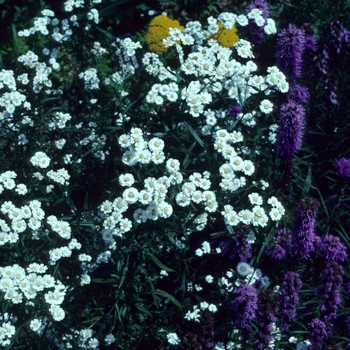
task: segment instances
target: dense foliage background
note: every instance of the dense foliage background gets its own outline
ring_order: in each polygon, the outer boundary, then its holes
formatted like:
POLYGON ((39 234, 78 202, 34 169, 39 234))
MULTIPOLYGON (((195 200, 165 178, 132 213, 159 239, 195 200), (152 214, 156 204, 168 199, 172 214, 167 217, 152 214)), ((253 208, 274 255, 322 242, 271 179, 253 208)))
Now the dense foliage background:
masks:
MULTIPOLYGON (((294 84, 281 57, 281 46, 278 35, 292 24, 317 43, 317 48, 306 50, 296 83, 304 88, 305 96, 301 146, 291 158, 280 157, 283 147, 281 106, 290 103, 290 96, 272 85, 241 104, 243 115, 257 110, 256 125, 243 122, 237 108, 238 102, 223 93, 210 92, 214 97, 209 105, 217 126, 208 128, 208 115, 195 117, 187 100, 150 102, 149 92, 154 85, 171 82, 147 71, 143 57, 149 51, 145 37, 152 18, 164 12, 183 27, 195 20, 208 27, 207 18, 225 12, 245 14, 249 2, 197 0, 167 1, 86 1, 85 7, 76 6, 68 16, 65 1, 0 0, 1 21, 0 32, 1 107, 0 132, 1 229, 0 336, 3 348, 24 349, 168 349, 176 347, 186 349, 348 349, 350 345, 349 201, 350 155, 349 91, 350 83, 350 1, 299 0, 295 1, 269 1, 270 18, 275 20, 278 34, 265 36, 261 44, 254 47, 258 75, 266 77, 269 67, 277 65, 286 76, 290 86, 294 84), (237 132, 236 152, 255 166, 255 173, 244 172, 234 190, 223 190, 219 169, 226 161, 213 140, 216 131, 224 129, 230 133, 237 132), (269 200, 275 196, 282 218, 263 224, 230 223, 222 212, 229 203, 237 212, 254 204, 248 195, 259 192, 262 207, 272 209, 269 200), (73 34, 67 41, 54 42, 49 34, 20 35, 21 31, 33 27, 34 18, 41 17, 44 9, 53 10, 59 23, 75 13, 80 26, 71 26, 73 34), (150 201, 135 204, 126 188, 149 189, 151 180, 158 184, 154 207, 143 209, 150 201), (133 161, 131 150, 143 151, 152 144, 158 154, 164 154, 164 161, 133 161), (208 196, 216 196, 212 201, 180 199, 179 194, 194 191, 193 184, 208 196), (10 71, 14 72, 19 89, 30 106, 15 102, 21 95, 6 95, 12 80, 10 71), (38 56, 38 60, 53 68, 50 72, 36 65, 32 55, 24 57, 29 50, 38 56), (259 103, 266 98, 272 101, 274 110, 265 113, 259 103), (131 70, 122 66, 129 60, 123 51, 134 50, 131 70), (131 38, 136 45, 113 45, 117 39, 131 38), (140 141, 138 146, 123 145, 122 137, 140 141), (4 112, 8 103, 16 107, 13 113, 4 112), (27 78, 16 78, 26 72, 30 83, 19 84, 27 78), (164 140, 164 148, 156 145, 159 139, 164 140), (18 286, 24 281, 33 287, 18 286), (99 79, 93 77, 95 68, 99 79)), ((211 84, 202 77, 182 73, 175 44, 161 58, 168 71, 176 72, 176 83, 183 88, 192 80, 202 82, 200 88, 190 87, 199 96, 211 84)), ((250 32, 238 27, 238 37, 248 39, 250 32)), ((193 47, 183 45, 185 58, 193 47)))

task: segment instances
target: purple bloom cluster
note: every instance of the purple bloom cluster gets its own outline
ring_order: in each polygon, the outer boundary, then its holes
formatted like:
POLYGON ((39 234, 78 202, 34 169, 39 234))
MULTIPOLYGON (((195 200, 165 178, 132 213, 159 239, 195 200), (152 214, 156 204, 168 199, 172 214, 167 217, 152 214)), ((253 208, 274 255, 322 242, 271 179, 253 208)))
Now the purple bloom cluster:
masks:
POLYGON ((324 301, 324 303, 320 309, 324 316, 325 321, 329 322, 336 318, 338 306, 341 302, 341 298, 340 287, 343 281, 343 275, 344 273, 342 267, 338 263, 333 261, 327 263, 321 277, 321 285, 317 288, 317 292, 321 297, 324 301))
MULTIPOLYGON (((250 21, 248 28, 247 27, 248 31, 247 33, 251 42, 253 42, 256 44, 260 45, 262 42, 264 35, 264 31, 263 27, 259 27, 255 22, 250 21)), ((246 11, 247 14, 253 10, 254 9, 258 9, 262 11, 262 16, 265 20, 265 24, 269 14, 268 5, 265 0, 254 0, 247 6, 246 11)))
POLYGON ((300 147, 302 143, 302 138, 304 130, 303 119, 304 121, 305 109, 299 104, 292 101, 281 105, 280 110, 279 117, 277 121, 278 126, 277 133, 277 144, 279 157, 291 161, 291 160, 296 152, 300 147))
POLYGON ((243 112, 241 107, 238 105, 234 105, 229 108, 229 110, 230 114, 234 117, 236 117, 242 113, 243 112))
POLYGON ((250 322, 256 317, 256 312, 258 307, 257 303, 258 299, 257 297, 257 293, 254 287, 248 284, 239 287, 233 291, 233 297, 234 299, 231 304, 233 313, 237 317, 236 322, 236 327, 249 331, 251 330, 250 322))
POLYGON ((323 239, 320 248, 320 250, 323 256, 329 261, 334 261, 340 263, 344 262, 344 261, 347 256, 347 249, 345 245, 340 241, 340 238, 332 235, 326 235, 323 239))
POLYGON ((259 324, 259 332, 254 336, 259 340, 254 346, 255 349, 263 350, 270 349, 268 346, 269 342, 273 340, 273 336, 271 335, 274 329, 270 324, 277 321, 276 313, 279 306, 278 294, 273 291, 273 289, 267 288, 259 291, 258 298, 258 307, 256 315, 257 321, 258 326, 259 324))
POLYGON ((273 246, 266 250, 266 255, 271 257, 272 258, 277 260, 281 260, 285 258, 287 253, 288 248, 290 244, 290 237, 291 231, 284 228, 278 230, 276 235, 273 240, 273 246))
POLYGON ((293 101, 298 104, 305 104, 308 100, 310 95, 309 92, 308 88, 305 86, 301 86, 297 84, 293 84, 295 85, 292 85, 287 95, 289 101, 293 101))
POLYGON ((278 57, 278 65, 283 72, 288 76, 292 83, 296 82, 296 78, 300 77, 301 73, 303 54, 304 49, 305 45, 305 34, 303 30, 299 29, 295 26, 290 24, 288 28, 281 31, 278 35, 277 43, 279 52, 278 57))
POLYGON ((320 204, 316 199, 310 197, 306 197, 300 201, 297 207, 294 223, 294 229, 291 242, 293 251, 295 255, 299 255, 305 258, 309 258, 311 253, 313 253, 319 244, 321 239, 314 233, 315 229, 316 217, 320 204))
POLYGON ((315 317, 308 325, 309 330, 310 328, 310 338, 313 344, 309 349, 311 350, 322 349, 322 345, 325 340, 327 339, 329 335, 327 331, 327 327, 325 323, 319 319, 315 317))
POLYGON ((346 179, 350 178, 350 158, 345 158, 343 157, 335 162, 335 164, 337 168, 337 174, 341 177, 345 179, 346 179))
POLYGON ((290 271, 285 274, 281 287, 280 303, 282 318, 282 330, 288 330, 290 327, 290 321, 295 317, 296 313, 296 306, 299 300, 298 292, 301 288, 302 284, 301 278, 300 280, 299 275, 300 274, 290 271))

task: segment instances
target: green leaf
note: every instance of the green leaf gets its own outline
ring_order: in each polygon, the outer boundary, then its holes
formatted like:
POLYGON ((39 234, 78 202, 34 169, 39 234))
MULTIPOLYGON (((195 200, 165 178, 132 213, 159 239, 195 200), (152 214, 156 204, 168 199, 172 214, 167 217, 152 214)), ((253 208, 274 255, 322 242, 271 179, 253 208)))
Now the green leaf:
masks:
POLYGON ((193 128, 187 123, 185 121, 184 125, 185 124, 187 128, 196 140, 200 145, 202 148, 206 148, 204 147, 204 143, 201 139, 197 134, 193 128))
POLYGON ((182 312, 182 306, 178 300, 173 297, 173 296, 162 290, 157 289, 156 291, 156 295, 157 294, 161 296, 166 298, 174 304, 179 307, 182 312))
POLYGON ((149 255, 154 262, 162 269, 169 272, 174 272, 176 271, 166 266, 162 263, 160 261, 157 257, 150 253, 147 253, 147 255, 149 255))
POLYGON ((148 280, 149 284, 150 284, 152 297, 155 304, 157 308, 159 307, 158 300, 156 296, 156 293, 155 288, 151 280, 148 280))

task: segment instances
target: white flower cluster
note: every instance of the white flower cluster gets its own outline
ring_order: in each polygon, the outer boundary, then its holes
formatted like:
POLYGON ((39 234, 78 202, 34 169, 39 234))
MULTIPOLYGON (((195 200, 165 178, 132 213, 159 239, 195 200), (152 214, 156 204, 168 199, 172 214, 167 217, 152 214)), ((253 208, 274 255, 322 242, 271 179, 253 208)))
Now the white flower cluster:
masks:
POLYGON ((255 170, 254 164, 249 160, 244 160, 237 154, 238 150, 231 145, 243 141, 243 135, 238 131, 234 131, 230 133, 225 129, 219 129, 214 134, 214 149, 226 159, 226 163, 220 166, 219 171, 222 178, 219 186, 225 191, 235 192, 238 188, 246 186, 246 179, 244 176, 236 177, 236 172, 243 172, 247 176, 251 176, 255 170))
POLYGON ((59 183, 59 184, 67 186, 69 183, 70 176, 67 170, 63 168, 60 169, 56 171, 50 170, 47 174, 48 178, 49 178, 55 182, 59 183))
POLYGON ((16 330, 15 326, 12 325, 10 321, 4 321, 1 323, 0 330, 0 344, 2 347, 6 347, 11 344, 11 338, 15 335, 16 331, 16 330))
POLYGON ((79 330, 81 331, 75 330, 74 332, 78 337, 78 345, 80 349, 87 349, 91 350, 95 349, 99 349, 99 343, 98 339, 93 337, 93 330, 89 328, 86 328, 86 329, 79 330))
POLYGON ((12 171, 7 171, 1 174, 0 175, 0 194, 5 190, 3 189, 12 190, 14 189, 15 193, 16 192, 20 195, 25 195, 28 191, 26 185, 21 183, 16 185, 16 183, 14 179, 18 176, 17 175, 16 173, 12 171))
POLYGON ((86 91, 87 90, 98 90, 99 88, 99 84, 100 80, 97 75, 97 69, 95 68, 90 68, 78 74, 79 78, 84 79, 84 83, 86 91))
POLYGON ((148 52, 143 56, 142 61, 144 68, 149 74, 153 76, 158 77, 159 81, 163 81, 167 79, 174 80, 172 81, 177 81, 176 74, 170 67, 165 67, 163 63, 160 60, 158 54, 148 52))
POLYGON ((50 163, 50 159, 45 152, 39 151, 38 151, 30 158, 30 162, 31 162, 33 166, 41 168, 46 168, 48 167, 50 163))
POLYGON ((123 192, 121 197, 117 197, 113 202, 107 200, 102 203, 99 210, 105 215, 103 237, 107 244, 113 245, 113 236, 122 237, 124 233, 130 231, 132 227, 132 221, 124 217, 122 213, 126 212, 131 205, 139 203, 147 208, 139 208, 134 211, 133 218, 136 223, 143 223, 149 220, 157 220, 160 218, 169 218, 173 212, 173 208, 171 204, 166 201, 166 196, 171 185, 181 183, 182 179, 182 175, 178 170, 176 160, 170 158, 167 162, 167 168, 170 175, 161 177, 157 179, 153 177, 149 177, 144 180, 144 188, 140 192, 137 188, 132 187, 134 180, 131 174, 122 174, 119 179, 121 185, 127 187, 123 192))
MULTIPOLYGON (((140 42, 138 41, 136 42, 132 41, 132 39, 128 37, 123 39, 117 38, 116 39, 116 43, 117 43, 121 46, 119 50, 118 48, 115 53, 118 54, 122 53, 129 57, 133 57, 136 53, 136 49, 138 48, 142 48, 142 46, 140 42)), ((114 43, 112 43, 113 48, 114 47, 118 47, 119 46, 114 43)))
POLYGON ((155 164, 162 164, 165 160, 165 155, 163 151, 164 147, 164 142, 162 139, 155 137, 148 142, 144 139, 143 132, 140 128, 136 128, 132 127, 129 134, 122 134, 118 139, 119 144, 122 148, 126 150, 122 157, 122 162, 128 166, 132 166, 138 163, 145 164, 149 164, 151 161, 155 164))
POLYGON ((70 114, 69 113, 57 112, 56 112, 53 119, 52 119, 48 125, 49 129, 53 130, 59 128, 57 129, 62 129, 66 127, 66 123, 72 118, 70 114))
POLYGON ((173 345, 177 345, 181 343, 181 342, 177 334, 175 333, 168 333, 167 335, 167 339, 169 343, 169 344, 173 345))
POLYGON ((206 241, 205 240, 202 244, 202 248, 198 248, 195 252, 196 255, 200 257, 201 256, 204 254, 210 254, 211 250, 210 243, 206 241))
POLYGON ((35 68, 35 75, 33 79, 33 92, 38 93, 45 87, 52 88, 52 82, 49 78, 49 74, 52 72, 52 68, 47 66, 46 63, 40 62, 38 61, 38 57, 36 54, 29 50, 26 54, 18 57, 18 61, 22 63, 30 68, 35 68))
POLYGON ((88 20, 93 20, 97 25, 99 22, 99 15, 98 10, 97 10, 93 8, 88 12, 87 17, 88 20))
MULTIPOLYGON (((183 32, 174 29, 170 30, 169 38, 163 39, 167 46, 176 45, 181 65, 179 69, 186 75, 191 75, 195 77, 200 77, 200 80, 191 80, 189 84, 181 89, 174 82, 166 84, 155 84, 149 92, 146 98, 147 102, 161 105, 165 97, 168 101, 175 102, 179 94, 189 107, 186 111, 196 118, 205 112, 205 108, 214 98, 214 94, 222 93, 223 88, 227 91, 228 97, 243 105, 249 97, 261 91, 268 95, 274 90, 288 92, 289 86, 284 75, 275 67, 269 67, 267 77, 252 74, 257 70, 257 65, 250 60, 243 64, 231 56, 235 53, 231 48, 223 47, 217 42, 210 39, 210 35, 218 31, 217 21, 211 17, 208 30, 203 30, 198 22, 189 22, 183 32), (183 51, 179 43, 180 42, 184 45, 192 45, 192 51, 184 61, 183 56, 183 51), (208 44, 203 45, 206 39, 208 44)), ((176 82, 176 74, 169 67, 165 67, 156 54, 146 53, 142 60, 147 72, 162 81, 168 79, 176 82)), ((245 59, 254 58, 251 43, 241 38, 234 46, 238 56, 245 59)), ((232 28, 233 24, 248 25, 248 18, 225 13, 220 15, 218 19, 223 21, 226 28, 232 28)), ((261 23, 261 16, 251 12, 251 17, 261 23)), ((274 22, 268 22, 270 33, 274 22)), ((261 108, 266 107, 263 103, 261 108)))
POLYGON ((58 220, 56 216, 52 215, 51 215, 47 217, 47 222, 50 226, 53 231, 59 234, 59 236, 65 239, 70 239, 71 237, 71 228, 68 222, 60 220, 58 220))
POLYGON ((187 320, 193 320, 196 322, 200 322, 201 312, 201 311, 208 310, 213 313, 217 312, 217 306, 214 304, 209 304, 206 302, 201 302, 199 306, 198 305, 194 305, 193 308, 193 312, 189 311, 185 314, 184 318, 187 320))
POLYGON ((94 42, 92 50, 91 48, 91 53, 97 57, 99 58, 108 53, 108 51, 104 48, 102 47, 100 43, 96 41, 97 42, 94 42))
POLYGON ((175 199, 176 203, 180 206, 185 207, 190 205, 191 201, 197 204, 201 204, 205 205, 205 210, 208 212, 215 212, 218 206, 216 195, 214 191, 209 190, 211 186, 210 175, 209 171, 202 174, 195 171, 193 174, 189 176, 189 181, 184 183, 183 184, 180 192, 176 195, 175 199))
POLYGON ((0 111, 0 121, 8 118, 12 118, 13 113, 15 112, 16 108, 22 106, 27 109, 31 109, 30 103, 26 101, 26 96, 18 91, 16 89, 16 82, 14 76, 14 72, 10 70, 6 70, 2 69, 0 72, 0 90, 7 86, 8 89, 10 89, 10 92, 4 92, 0 97, 0 107, 4 108, 4 111, 0 111))
POLYGON ((164 98, 167 100, 171 102, 175 102, 178 98, 178 93, 177 93, 179 89, 178 84, 174 83, 176 82, 172 82, 168 84, 154 84, 151 89, 148 93, 146 97, 146 101, 149 103, 154 103, 158 105, 162 105, 164 102, 164 98))
POLYGON ((65 312, 60 306, 64 300, 66 292, 66 287, 58 280, 49 274, 45 274, 48 268, 44 264, 32 263, 25 269, 16 264, 10 266, 0 267, 0 289, 4 294, 4 299, 15 304, 19 304, 23 302, 23 296, 28 300, 35 299, 39 292, 46 291, 44 295, 40 295, 40 298, 44 297, 45 300, 50 306, 49 310, 55 321, 59 321, 63 320, 65 316, 65 312))
POLYGON ((6 215, 11 223, 10 227, 5 220, 0 219, 0 245, 3 245, 7 243, 16 243, 19 239, 19 233, 24 232, 27 228, 31 229, 34 236, 37 234, 37 230, 41 227, 45 214, 41 208, 41 204, 38 200, 33 200, 28 203, 28 205, 25 205, 20 208, 16 207, 11 201, 6 201, 2 204, 0 209, 2 214, 6 215))

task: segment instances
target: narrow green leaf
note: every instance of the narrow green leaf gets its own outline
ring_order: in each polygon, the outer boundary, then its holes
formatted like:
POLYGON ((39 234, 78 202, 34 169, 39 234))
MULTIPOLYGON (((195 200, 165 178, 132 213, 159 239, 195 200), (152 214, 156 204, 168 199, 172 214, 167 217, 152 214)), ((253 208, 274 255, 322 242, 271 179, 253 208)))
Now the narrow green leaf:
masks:
POLYGON ((178 300, 173 297, 173 296, 162 290, 157 289, 156 291, 156 295, 157 294, 161 296, 166 298, 174 304, 179 307, 182 312, 182 306, 178 300))
POLYGON ((118 7, 124 3, 133 2, 129 0, 121 0, 117 2, 104 8, 99 11, 99 17, 101 17, 111 15, 119 11, 118 7))
POLYGON ((162 269, 169 272, 174 272, 176 271, 166 266, 162 263, 160 261, 157 257, 150 253, 147 253, 147 255, 149 255, 154 262, 162 269))
POLYGON ((151 280, 148 280, 149 284, 150 284, 152 297, 155 304, 157 308, 159 308, 158 299, 157 300, 155 288, 151 280))
POLYGON ((189 131, 200 145, 202 148, 206 148, 204 147, 204 143, 201 139, 197 134, 193 128, 187 123, 185 123, 186 126, 189 131))

